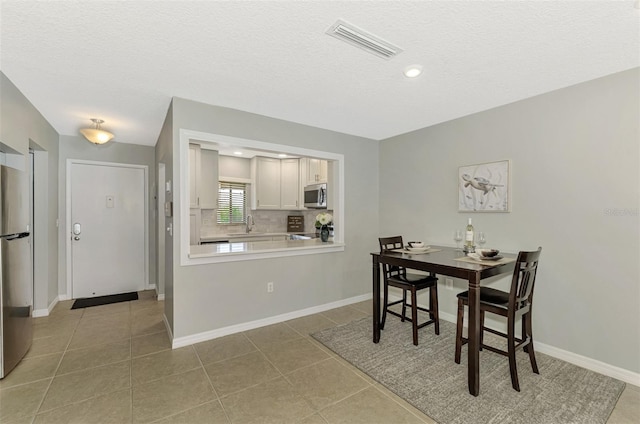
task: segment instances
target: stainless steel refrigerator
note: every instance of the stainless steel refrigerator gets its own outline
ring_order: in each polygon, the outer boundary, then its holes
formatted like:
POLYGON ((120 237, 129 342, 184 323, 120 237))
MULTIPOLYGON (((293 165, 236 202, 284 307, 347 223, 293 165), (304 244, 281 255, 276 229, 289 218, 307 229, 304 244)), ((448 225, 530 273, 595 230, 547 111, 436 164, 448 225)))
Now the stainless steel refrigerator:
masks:
POLYGON ((28 203, 23 195, 27 187, 24 183, 25 173, 15 169, 0 165, 0 313, 0 378, 4 378, 20 361, 30 348, 32 340, 32 262, 28 226, 29 220, 28 203))

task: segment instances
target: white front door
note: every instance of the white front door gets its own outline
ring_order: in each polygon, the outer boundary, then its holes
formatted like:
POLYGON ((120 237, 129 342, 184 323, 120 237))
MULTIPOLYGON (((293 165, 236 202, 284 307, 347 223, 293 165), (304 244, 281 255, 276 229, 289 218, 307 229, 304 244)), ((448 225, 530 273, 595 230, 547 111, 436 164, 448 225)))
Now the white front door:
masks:
POLYGON ((117 164, 102 164, 70 163, 71 235, 71 281, 73 298, 91 297, 143 290, 145 286, 146 265, 145 238, 145 171, 142 167, 121 166, 117 164))

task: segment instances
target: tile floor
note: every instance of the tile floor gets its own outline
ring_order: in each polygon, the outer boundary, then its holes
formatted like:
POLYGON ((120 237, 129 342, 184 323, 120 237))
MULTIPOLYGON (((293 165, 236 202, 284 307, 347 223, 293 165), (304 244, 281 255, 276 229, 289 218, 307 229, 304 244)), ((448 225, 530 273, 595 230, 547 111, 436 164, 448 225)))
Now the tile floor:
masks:
MULTIPOLYGON (((174 350, 170 346, 162 321, 163 303, 156 301, 153 292, 141 292, 140 300, 70 311, 71 301, 60 302, 48 317, 35 319, 33 346, 21 364, 0 383, 0 423, 186 423, 295 423, 308 424, 357 423, 434 423, 429 418, 341 359, 310 337, 310 333, 369 315, 371 308, 369 301, 174 350)), ((640 421, 640 388, 627 385, 608 423, 634 423, 640 421)))

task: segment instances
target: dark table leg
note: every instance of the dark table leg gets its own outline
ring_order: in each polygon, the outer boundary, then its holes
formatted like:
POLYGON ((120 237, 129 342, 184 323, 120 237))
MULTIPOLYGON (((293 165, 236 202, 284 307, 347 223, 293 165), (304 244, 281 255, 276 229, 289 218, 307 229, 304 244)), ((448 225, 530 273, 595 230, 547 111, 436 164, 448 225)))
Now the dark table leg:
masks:
POLYGON ((373 256, 373 322, 373 342, 378 343, 380 339, 380 266, 378 258, 375 256, 373 256))
POLYGON ((479 349, 480 333, 481 329, 479 328, 480 322, 480 275, 478 273, 469 279, 469 317, 468 340, 468 386, 470 394, 477 397, 479 393, 479 349))

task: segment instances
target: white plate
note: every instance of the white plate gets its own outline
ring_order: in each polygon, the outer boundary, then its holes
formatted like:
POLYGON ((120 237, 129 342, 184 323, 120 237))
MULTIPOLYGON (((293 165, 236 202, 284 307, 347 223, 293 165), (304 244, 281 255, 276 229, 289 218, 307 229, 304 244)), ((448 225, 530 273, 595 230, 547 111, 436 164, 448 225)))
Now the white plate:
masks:
POLYGON ((416 248, 408 246, 405 249, 410 252, 414 252, 416 253, 423 252, 421 253, 428 251, 430 248, 430 246, 426 246, 418 248, 416 246, 416 248))

